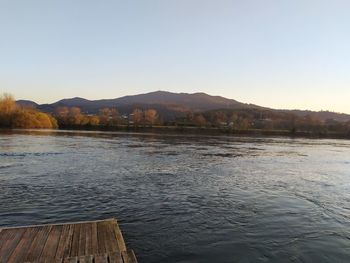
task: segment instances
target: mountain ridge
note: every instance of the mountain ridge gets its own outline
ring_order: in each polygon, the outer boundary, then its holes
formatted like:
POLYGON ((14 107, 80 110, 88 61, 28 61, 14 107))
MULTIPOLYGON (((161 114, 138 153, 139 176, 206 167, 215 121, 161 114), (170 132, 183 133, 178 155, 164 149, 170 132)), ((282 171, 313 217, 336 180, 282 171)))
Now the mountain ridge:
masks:
POLYGON ((255 109, 294 113, 295 114, 302 117, 310 115, 324 121, 331 119, 338 121, 345 122, 350 121, 350 116, 349 114, 326 111, 292 110, 278 109, 274 109, 246 103, 243 103, 233 99, 229 99, 221 96, 213 96, 203 92, 191 93, 176 93, 158 90, 158 91, 134 95, 129 95, 112 99, 89 100, 84 98, 78 97, 63 99, 50 104, 40 104, 27 100, 22 100, 16 101, 21 105, 35 107, 45 112, 54 112, 57 107, 79 107, 84 112, 90 114, 96 114, 101 108, 116 108, 122 113, 131 113, 134 108, 154 108, 167 119, 182 116, 187 112, 204 112, 212 110, 237 109, 241 110, 248 109, 255 109))

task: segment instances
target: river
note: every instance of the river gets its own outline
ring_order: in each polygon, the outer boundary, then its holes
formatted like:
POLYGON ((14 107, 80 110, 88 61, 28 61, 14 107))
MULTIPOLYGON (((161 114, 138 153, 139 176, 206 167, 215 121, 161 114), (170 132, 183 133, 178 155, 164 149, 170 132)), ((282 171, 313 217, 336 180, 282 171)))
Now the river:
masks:
POLYGON ((328 140, 218 136, 142 134, 128 133, 50 131, 15 131, 0 133, 0 226, 12 226, 59 222, 90 220, 117 217, 128 246, 134 249, 140 263, 179 262, 350 262, 350 140, 328 140))

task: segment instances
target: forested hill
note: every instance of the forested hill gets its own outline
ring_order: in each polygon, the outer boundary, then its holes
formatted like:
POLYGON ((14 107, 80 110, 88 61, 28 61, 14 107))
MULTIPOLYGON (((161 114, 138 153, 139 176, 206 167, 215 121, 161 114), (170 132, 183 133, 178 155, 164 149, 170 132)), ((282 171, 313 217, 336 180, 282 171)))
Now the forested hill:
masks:
POLYGON ((243 103, 232 99, 228 99, 220 96, 213 96, 203 93, 196 93, 192 94, 184 93, 174 93, 162 91, 158 91, 149 93, 123 97, 114 99, 93 100, 89 100, 82 98, 63 99, 52 104, 45 104, 39 105, 34 102, 21 100, 16 102, 21 105, 33 107, 45 112, 52 113, 59 107, 78 107, 83 112, 87 114, 97 114, 102 108, 117 108, 121 114, 130 114, 135 108, 146 109, 156 109, 161 116, 165 121, 184 116, 189 112, 198 113, 202 113, 214 110, 259 110, 280 113, 291 113, 301 117, 309 116, 317 119, 321 121, 332 120, 342 122, 346 122, 350 121, 350 115, 324 111, 320 112, 297 110, 276 110, 263 107, 256 105, 243 103))
POLYGON ((191 111, 198 112, 216 109, 225 109, 259 107, 254 105, 246 104, 230 99, 218 96, 213 96, 203 93, 196 93, 192 94, 184 93, 174 93, 162 91, 158 91, 149 93, 112 99, 94 100, 89 100, 82 98, 78 98, 64 99, 51 104, 38 105, 38 108, 44 111, 53 112, 56 108, 61 106, 72 107, 79 107, 84 112, 93 114, 98 112, 102 108, 118 108, 119 111, 127 110, 136 106, 143 107, 148 107, 151 105, 163 110, 166 109, 176 112, 184 112, 191 111))

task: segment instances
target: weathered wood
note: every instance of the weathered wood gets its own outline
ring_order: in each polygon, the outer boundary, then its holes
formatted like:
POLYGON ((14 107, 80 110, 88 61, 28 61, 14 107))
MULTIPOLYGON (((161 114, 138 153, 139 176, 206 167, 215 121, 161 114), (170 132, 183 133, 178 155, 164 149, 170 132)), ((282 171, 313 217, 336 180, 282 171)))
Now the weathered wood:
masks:
POLYGON ((55 258, 58 259, 65 258, 69 256, 70 250, 70 245, 72 241, 73 235, 74 226, 72 225, 63 225, 59 243, 56 253, 55 258))
POLYGON ((22 230, 15 233, 9 232, 11 233, 5 233, 7 232, 6 230, 0 234, 6 235, 6 239, 5 242, 3 242, 0 248, 0 262, 8 262, 8 260, 10 257, 12 253, 16 248, 22 237, 25 231, 25 229, 20 229, 22 230))
POLYGON ((2 229, 0 229, 0 244, 2 244, 6 241, 7 237, 6 233, 2 231, 4 230, 2 229))
MULTIPOLYGON (((0 262, 8 262, 8 260, 11 255, 15 249, 25 231, 25 229, 21 229, 21 230, 14 232, 7 233, 8 234, 7 238, 8 237, 1 245, 0 243, 0 262)), ((2 232, 0 233, 2 234, 6 234, 6 231, 6 230, 2 232)))
MULTIPOLYGON (((49 233, 52 227, 53 226, 41 226, 43 227, 39 227, 38 233, 36 235, 29 249, 26 257, 26 261, 32 261, 40 259, 41 253, 48 237, 48 233, 49 233)), ((16 231, 16 229, 13 229, 13 231, 16 231)))
POLYGON ((85 253, 86 247, 86 234, 87 234, 86 232, 87 224, 81 224, 80 230, 79 241, 78 255, 86 255, 86 251, 85 253))
POLYGON ((93 256, 91 255, 87 255, 89 256, 80 256, 79 259, 79 263, 93 263, 94 261, 93 256))
POLYGON ((111 223, 113 226, 113 231, 114 229, 115 236, 117 240, 119 251, 124 251, 126 250, 126 246, 120 229, 118 225, 117 220, 113 220, 111 223))
POLYGON ((98 221, 97 226, 97 230, 98 236, 97 234, 98 241, 98 245, 99 247, 97 255, 98 254, 102 254, 106 252, 105 243, 105 234, 103 230, 103 227, 100 221, 99 223, 98 221))
POLYGON ((115 234, 114 230, 115 226, 114 224, 107 224, 106 227, 106 229, 108 233, 107 238, 107 242, 108 252, 112 252, 116 251, 115 247, 116 248, 118 248, 117 250, 120 251, 117 238, 118 238, 115 234))
POLYGON ((46 258, 55 258, 61 233, 62 233, 62 226, 53 226, 50 231, 44 247, 40 257, 42 261, 45 261, 46 258))
POLYGON ((137 260, 135 255, 133 251, 132 250, 128 250, 126 251, 122 251, 122 256, 124 263, 137 263, 137 260))
POLYGON ((92 233, 91 238, 92 238, 91 242, 92 248, 92 254, 98 254, 99 248, 97 233, 97 222, 93 222, 92 225, 92 233))
POLYGON ((96 255, 94 259, 94 262, 97 263, 108 263, 108 255, 106 254, 99 254, 101 255, 96 255))
POLYGON ((109 256, 109 263, 123 263, 123 260, 120 252, 113 252, 115 253, 110 253, 109 256))
POLYGON ((27 263, 50 262, 61 263, 65 262, 84 263, 132 263, 137 262, 135 256, 132 251, 126 251, 125 243, 118 225, 115 219, 87 222, 83 222, 68 224, 60 224, 36 226, 24 227, 0 228, 0 262, 18 263, 29 262, 27 263))
POLYGON ((92 249, 92 225, 90 224, 85 224, 84 231, 86 237, 85 238, 85 255, 89 255, 93 254, 92 249))
POLYGON ((78 257, 72 257, 68 258, 65 258, 63 262, 64 263, 78 263, 78 257))
POLYGON ((113 252, 117 250, 119 250, 116 238, 114 235, 114 233, 113 229, 108 226, 112 224, 108 222, 99 222, 98 225, 99 229, 99 233, 101 233, 101 245, 103 242, 103 248, 102 252, 100 249, 100 254, 104 253, 113 252))
POLYGON ((80 234, 81 224, 75 224, 74 227, 73 238, 72 242, 71 247, 70 257, 73 257, 78 256, 79 250, 79 244, 80 234))
POLYGON ((25 232, 20 241, 15 249, 12 253, 11 257, 9 258, 8 262, 16 262, 25 261, 25 257, 28 250, 34 238, 38 231, 38 229, 36 228, 27 228, 25 232))

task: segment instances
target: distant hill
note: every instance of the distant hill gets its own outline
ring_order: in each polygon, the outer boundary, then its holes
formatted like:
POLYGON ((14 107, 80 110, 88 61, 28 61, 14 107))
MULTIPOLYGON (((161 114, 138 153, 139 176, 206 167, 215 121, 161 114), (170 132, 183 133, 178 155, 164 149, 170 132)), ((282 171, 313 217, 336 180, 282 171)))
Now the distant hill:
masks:
MULTIPOLYGON (((192 94, 184 93, 174 93, 163 91, 157 91, 149 93, 122 97, 114 99, 94 100, 89 100, 79 97, 61 100, 52 104, 45 104, 39 105, 34 102, 22 100, 17 102, 22 105, 35 107, 46 112, 53 112, 56 108, 61 106, 72 107, 79 107, 85 113, 90 114, 94 114, 103 108, 117 108, 120 113, 124 114, 131 113, 133 109, 138 108, 144 108, 142 109, 152 108, 156 109, 160 114, 163 119, 168 120, 177 117, 184 116, 188 111, 199 112, 203 112, 222 109, 237 109, 241 110, 248 109, 261 109, 274 110, 256 105, 243 103, 232 99, 228 99, 220 96, 213 96, 203 93, 196 93, 192 94)), ((293 113, 299 116, 305 116, 310 115, 324 121, 328 119, 332 119, 343 122, 350 121, 350 115, 324 111, 319 112, 296 110, 275 110, 279 112, 293 113)))
POLYGON ((16 103, 22 106, 26 107, 30 107, 37 108, 39 105, 36 103, 32 101, 28 100, 19 100, 17 101, 16 102, 16 103))
POLYGON ((50 111, 59 106, 80 107, 83 111, 93 113, 104 107, 124 107, 132 105, 162 105, 168 108, 183 111, 203 111, 221 108, 245 108, 254 106, 255 105, 246 104, 230 99, 218 96, 213 96, 203 93, 196 93, 192 94, 182 93, 174 93, 162 91, 158 91, 150 93, 123 97, 114 99, 94 100, 92 101, 81 98, 64 99, 52 104, 39 105, 41 109, 50 111))

